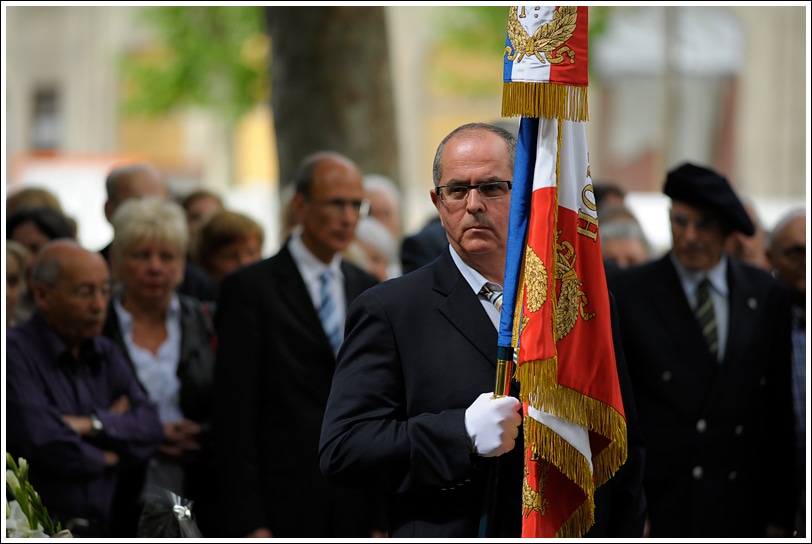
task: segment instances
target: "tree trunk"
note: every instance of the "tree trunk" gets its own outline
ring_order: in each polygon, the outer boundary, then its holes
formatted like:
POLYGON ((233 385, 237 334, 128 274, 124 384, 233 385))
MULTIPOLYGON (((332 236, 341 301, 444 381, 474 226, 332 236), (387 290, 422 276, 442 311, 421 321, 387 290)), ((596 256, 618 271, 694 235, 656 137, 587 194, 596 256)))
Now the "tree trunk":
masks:
POLYGON ((272 40, 271 63, 271 99, 276 135, 281 189, 291 184, 300 161, 311 152, 329 150, 341 152, 355 161, 364 173, 377 173, 398 179, 397 151, 392 88, 384 7, 278 7, 266 6, 265 11, 267 27, 272 40))

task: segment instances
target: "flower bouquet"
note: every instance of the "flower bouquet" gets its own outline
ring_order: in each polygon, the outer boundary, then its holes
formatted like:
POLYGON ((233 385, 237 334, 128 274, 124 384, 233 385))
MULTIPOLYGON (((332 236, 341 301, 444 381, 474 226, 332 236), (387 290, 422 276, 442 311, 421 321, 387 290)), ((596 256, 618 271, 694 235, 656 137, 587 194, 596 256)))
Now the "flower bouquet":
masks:
POLYGON ((7 489, 15 499, 6 503, 6 538, 34 538, 67 537, 72 536, 68 530, 62 530, 60 523, 54 524, 38 494, 28 480, 29 465, 24 458, 19 458, 17 464, 10 454, 6 451, 6 462, 7 466, 6 477, 7 489))

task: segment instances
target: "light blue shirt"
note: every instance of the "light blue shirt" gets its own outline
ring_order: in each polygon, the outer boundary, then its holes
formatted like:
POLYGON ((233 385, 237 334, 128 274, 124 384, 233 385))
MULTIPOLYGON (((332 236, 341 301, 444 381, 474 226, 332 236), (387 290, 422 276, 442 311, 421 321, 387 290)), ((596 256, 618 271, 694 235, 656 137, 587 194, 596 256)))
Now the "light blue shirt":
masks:
POLYGON ((167 338, 154 354, 149 350, 133 343, 133 317, 121 304, 120 296, 114 299, 114 308, 117 314, 123 338, 139 379, 146 390, 149 397, 158 405, 161 423, 174 422, 184 418, 180 408, 180 383, 177 372, 180 357, 181 343, 180 305, 178 294, 174 294, 166 313, 167 338))
POLYGON ((710 283, 710 291, 717 327, 719 343, 718 360, 722 362, 724 358, 729 326, 729 291, 727 283, 727 275, 728 256, 723 253, 719 263, 709 271, 701 272, 686 269, 679 261, 672 251, 669 256, 676 269, 689 304, 692 310, 696 308, 697 302, 697 290, 700 283, 707 277, 710 283))

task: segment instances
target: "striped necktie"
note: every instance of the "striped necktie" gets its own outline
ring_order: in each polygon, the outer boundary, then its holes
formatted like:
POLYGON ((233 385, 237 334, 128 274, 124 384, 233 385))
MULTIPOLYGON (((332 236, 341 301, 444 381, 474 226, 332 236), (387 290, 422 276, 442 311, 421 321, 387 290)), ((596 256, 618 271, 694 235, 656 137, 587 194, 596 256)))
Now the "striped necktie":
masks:
POLYGON ((503 290, 497 283, 487 282, 481 289, 479 293, 483 295, 496 307, 497 311, 501 312, 502 306, 503 290))
POLYGON ((330 270, 327 270, 321 274, 321 287, 320 292, 321 300, 318 312, 319 317, 322 323, 323 327, 332 347, 334 354, 338 354, 337 353, 342 341, 341 332, 341 325, 335 301, 331 294, 331 284, 332 274, 330 270))
POLYGON ((715 315, 712 300, 710 294, 710 282, 706 277, 699 285, 697 291, 697 303, 695 315, 712 355, 716 358, 718 357, 718 335, 715 315))

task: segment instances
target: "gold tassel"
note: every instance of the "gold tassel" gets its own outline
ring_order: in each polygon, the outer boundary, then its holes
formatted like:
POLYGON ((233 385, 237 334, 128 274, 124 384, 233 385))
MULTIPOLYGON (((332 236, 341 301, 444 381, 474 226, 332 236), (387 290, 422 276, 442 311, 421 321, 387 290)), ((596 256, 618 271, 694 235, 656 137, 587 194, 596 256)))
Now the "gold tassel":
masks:
POLYGON ((502 117, 556 118, 579 122, 588 121, 588 87, 536 82, 504 82, 502 98, 502 117))
POLYGON ((569 519, 565 521, 556 533, 556 538, 580 538, 594 524, 594 500, 589 495, 587 498, 570 517, 569 519))
POLYGON ((535 407, 537 403, 531 396, 538 392, 556 388, 557 386, 557 358, 553 358, 542 360, 527 361, 518 366, 515 373, 517 381, 521 384, 520 393, 520 401, 529 403, 535 407))

